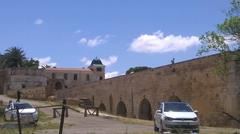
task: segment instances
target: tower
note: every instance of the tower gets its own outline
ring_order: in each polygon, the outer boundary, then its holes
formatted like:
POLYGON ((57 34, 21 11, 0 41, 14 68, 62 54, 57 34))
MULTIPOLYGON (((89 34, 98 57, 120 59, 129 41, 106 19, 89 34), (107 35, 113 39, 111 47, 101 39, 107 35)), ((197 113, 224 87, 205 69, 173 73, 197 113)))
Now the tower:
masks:
POLYGON ((101 60, 96 57, 97 58, 93 59, 89 67, 88 68, 92 70, 97 77, 98 81, 99 80, 105 79, 105 67, 102 63, 101 60))

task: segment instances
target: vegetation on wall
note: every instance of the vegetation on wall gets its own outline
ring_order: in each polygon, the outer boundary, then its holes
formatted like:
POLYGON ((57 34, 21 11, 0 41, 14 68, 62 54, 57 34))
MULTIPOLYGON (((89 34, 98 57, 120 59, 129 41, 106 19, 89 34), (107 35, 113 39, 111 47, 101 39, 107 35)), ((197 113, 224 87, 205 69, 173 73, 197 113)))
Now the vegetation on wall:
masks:
POLYGON ((139 66, 137 67, 133 67, 129 68, 126 72, 126 74, 129 74, 142 71, 149 69, 152 69, 149 67, 143 66, 139 66))
POLYGON ((218 67, 217 71, 221 74, 225 74, 227 69, 226 63, 230 60, 234 58, 236 61, 236 59, 240 59, 240 0, 232 0, 231 3, 231 7, 226 13, 226 17, 225 21, 217 25, 217 30, 215 31, 209 31, 200 37, 200 41, 201 41, 203 45, 202 45, 197 54, 198 55, 200 56, 206 53, 214 52, 216 53, 220 53, 222 59, 218 61, 218 67), (235 53, 230 53, 233 52, 235 53))
POLYGON ((38 60, 34 60, 33 58, 28 59, 26 58, 24 50, 22 48, 14 47, 9 47, 11 48, 6 49, 4 53, 2 54, 0 54, 0 67, 1 69, 10 68, 32 68, 37 69, 39 65, 39 61, 38 60))

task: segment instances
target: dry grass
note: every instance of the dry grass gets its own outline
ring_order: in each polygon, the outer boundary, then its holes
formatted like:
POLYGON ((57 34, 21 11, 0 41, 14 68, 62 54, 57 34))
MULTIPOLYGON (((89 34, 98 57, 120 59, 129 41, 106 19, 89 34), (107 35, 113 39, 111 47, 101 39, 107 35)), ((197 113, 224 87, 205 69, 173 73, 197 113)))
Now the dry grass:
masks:
MULTIPOLYGON (((36 131, 38 130, 53 129, 57 129, 59 125, 58 124, 53 122, 51 117, 47 116, 45 113, 41 112, 39 112, 39 120, 37 124, 37 126, 31 125, 23 125, 22 128, 22 133, 25 134, 32 134, 36 131)), ((18 126, 16 122, 4 122, 3 117, 3 107, 0 107, 0 133, 3 134, 18 134, 18 126)))

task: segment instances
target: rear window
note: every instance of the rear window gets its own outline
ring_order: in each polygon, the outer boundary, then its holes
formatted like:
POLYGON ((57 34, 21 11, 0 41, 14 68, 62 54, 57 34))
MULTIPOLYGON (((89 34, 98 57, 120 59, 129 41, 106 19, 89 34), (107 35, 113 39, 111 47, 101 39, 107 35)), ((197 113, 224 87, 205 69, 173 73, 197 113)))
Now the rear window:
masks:
POLYGON ((164 111, 167 112, 192 112, 192 110, 190 106, 188 104, 184 103, 176 103, 172 102, 174 103, 165 103, 164 106, 164 111))

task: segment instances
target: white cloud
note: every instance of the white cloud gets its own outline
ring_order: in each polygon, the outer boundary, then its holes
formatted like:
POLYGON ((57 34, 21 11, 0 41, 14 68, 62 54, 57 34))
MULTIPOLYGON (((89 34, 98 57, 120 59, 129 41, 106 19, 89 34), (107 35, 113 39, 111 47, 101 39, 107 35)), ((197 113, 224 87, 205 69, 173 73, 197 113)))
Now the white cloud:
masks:
POLYGON ((109 66, 117 62, 118 58, 117 56, 110 56, 106 59, 102 58, 100 58, 103 63, 105 66, 109 66))
POLYGON ((43 22, 43 19, 39 18, 36 20, 35 20, 34 24, 39 25, 43 24, 44 20, 43 22))
MULTIPOLYGON (((117 62, 118 58, 117 56, 110 56, 107 58, 100 58, 100 59, 105 66, 110 66, 115 63, 117 62)), ((88 66, 91 64, 92 60, 88 59, 90 58, 84 57, 80 60, 83 64, 84 63, 87 67, 88 66)))
POLYGON ((105 36, 96 36, 96 37, 91 39, 87 38, 81 38, 77 43, 84 45, 86 45, 90 47, 95 47, 99 45, 104 44, 109 36, 107 35, 105 36))
POLYGON ((119 76, 119 72, 117 71, 113 71, 115 72, 109 72, 105 73, 105 79, 111 78, 114 77, 119 76))
POLYGON ((89 66, 91 64, 91 60, 85 57, 84 57, 79 61, 83 62, 86 66, 89 66))
POLYGON ((51 62, 51 57, 46 57, 44 58, 34 58, 34 59, 39 61, 39 68, 41 68, 43 66, 48 65, 52 67, 54 67, 58 64, 54 62, 51 62))
POLYGON ((200 43, 199 38, 196 36, 185 36, 185 37, 181 35, 176 36, 172 34, 170 35, 164 36, 164 33, 159 31, 152 34, 146 34, 142 35, 135 39, 133 41, 130 46, 130 50, 134 52, 143 53, 156 53, 173 52, 184 51, 188 48, 192 46, 199 45, 200 43))

